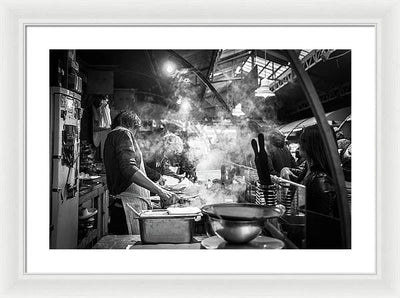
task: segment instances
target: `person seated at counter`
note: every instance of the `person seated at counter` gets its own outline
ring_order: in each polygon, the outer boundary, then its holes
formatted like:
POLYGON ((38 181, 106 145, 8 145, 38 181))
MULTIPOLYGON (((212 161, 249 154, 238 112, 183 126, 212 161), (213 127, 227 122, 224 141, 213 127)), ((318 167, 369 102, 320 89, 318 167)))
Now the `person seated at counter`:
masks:
POLYGON ((343 151, 347 149, 347 148, 351 143, 351 141, 350 140, 345 138, 344 135, 343 131, 335 127, 334 129, 337 143, 338 151, 339 154, 341 155, 343 151))
POLYGON ((152 159, 145 163, 150 168, 160 173, 161 175, 168 176, 178 179, 180 181, 186 177, 191 178, 196 176, 193 172, 193 166, 191 166, 187 158, 185 158, 184 151, 184 144, 182 140, 178 135, 172 133, 168 133, 162 137, 159 143, 158 148, 152 159))
POLYGON ((273 130, 267 135, 268 141, 267 148, 268 156, 270 159, 269 163, 270 171, 271 175, 279 175, 282 169, 286 167, 292 168, 296 166, 295 160, 291 154, 285 143, 285 136, 278 130, 273 130))
POLYGON ((104 151, 104 163, 106 171, 107 185, 111 195, 116 197, 115 203, 110 210, 110 233, 117 234, 140 234, 138 218, 137 214, 144 210, 151 209, 150 195, 150 191, 158 195, 165 205, 173 204, 177 199, 176 194, 168 191, 152 181, 147 177, 141 150, 138 145, 136 140, 135 135, 141 124, 140 118, 133 111, 123 111, 116 116, 114 120, 112 130, 108 135, 105 142, 104 151))
MULTIPOLYGON (((299 163, 296 163, 296 166, 291 168, 287 167, 282 168, 280 173, 280 177, 284 178, 284 179, 293 181, 294 182, 301 183, 306 175, 308 170, 308 167, 307 160, 303 157, 302 156, 300 160, 299 158, 299 163)), ((298 155, 300 156, 300 149, 298 155)))
POLYGON ((178 173, 179 175, 183 175, 193 183, 197 181, 196 165, 194 161, 193 162, 189 156, 189 149, 184 150, 184 151, 179 157, 179 162, 178 160, 179 166, 178 173))

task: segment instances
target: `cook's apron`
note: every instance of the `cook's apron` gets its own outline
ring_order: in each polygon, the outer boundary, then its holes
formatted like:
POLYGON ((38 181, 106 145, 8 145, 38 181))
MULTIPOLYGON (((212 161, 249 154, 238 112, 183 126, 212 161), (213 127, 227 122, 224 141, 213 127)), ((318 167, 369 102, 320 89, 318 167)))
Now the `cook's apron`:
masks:
MULTIPOLYGON (((124 210, 126 217, 126 221, 128 229, 129 234, 136 235, 140 234, 139 222, 138 217, 132 210, 131 207, 139 213, 143 210, 147 210, 152 209, 151 205, 150 196, 150 191, 134 183, 132 183, 125 191, 116 196, 116 197, 121 199, 124 210)), ((139 160, 140 160, 140 170, 146 175, 144 164, 141 151, 135 139, 131 137, 132 142, 139 160)), ((119 129, 122 127, 118 127, 119 129)))

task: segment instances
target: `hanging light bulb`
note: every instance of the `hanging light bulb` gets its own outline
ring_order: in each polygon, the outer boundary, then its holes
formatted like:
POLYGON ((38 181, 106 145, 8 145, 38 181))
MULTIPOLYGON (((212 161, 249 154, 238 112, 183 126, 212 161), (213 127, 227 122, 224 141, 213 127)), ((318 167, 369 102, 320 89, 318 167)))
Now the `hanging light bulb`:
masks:
POLYGON ((245 114, 242 110, 242 106, 240 102, 239 105, 238 103, 232 111, 232 115, 237 117, 244 116, 245 114))
POLYGON ((276 95, 271 91, 269 85, 270 87, 269 80, 265 78, 265 79, 262 80, 261 83, 260 87, 255 90, 255 96, 258 97, 264 97, 262 98, 272 97, 276 95))
MULTIPOLYGON (((270 90, 270 86, 272 82, 273 81, 268 80, 267 75, 267 57, 266 50, 264 50, 264 57, 265 67, 264 65, 265 73, 265 77, 261 81, 260 87, 255 90, 255 96, 257 97, 261 97, 266 98, 275 96, 275 94, 270 90)), ((272 77, 274 77, 274 64, 272 61, 272 77)))
POLYGON ((164 66, 164 69, 168 76, 169 75, 173 75, 173 73, 174 73, 176 69, 176 65, 170 61, 167 61, 164 66))
POLYGON ((259 88, 255 90, 255 96, 257 97, 261 97, 266 98, 275 96, 275 94, 268 88, 270 87, 264 86, 260 86, 259 88))

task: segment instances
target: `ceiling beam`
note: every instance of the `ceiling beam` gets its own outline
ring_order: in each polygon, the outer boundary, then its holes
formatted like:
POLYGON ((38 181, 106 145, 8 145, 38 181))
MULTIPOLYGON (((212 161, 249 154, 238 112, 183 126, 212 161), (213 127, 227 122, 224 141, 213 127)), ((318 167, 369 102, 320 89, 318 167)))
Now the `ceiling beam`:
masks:
POLYGON ((247 56, 250 54, 250 50, 243 50, 225 57, 221 58, 217 61, 217 64, 222 64, 230 61, 233 60, 247 56))
POLYGON ((209 88, 214 94, 219 102, 221 103, 222 107, 228 111, 230 116, 230 108, 222 97, 219 93, 213 86, 212 84, 206 76, 196 68, 189 62, 176 52, 173 50, 168 50, 168 54, 169 53, 173 56, 180 62, 183 67, 187 68, 197 75, 197 76, 203 83, 209 87, 209 88))
MULTIPOLYGON (((212 72, 213 72, 215 64, 217 59, 218 53, 220 51, 216 50, 213 50, 211 54, 211 60, 208 68, 206 74, 206 78, 209 79, 212 72)), ((200 100, 202 101, 204 100, 204 96, 206 91, 206 87, 207 87, 204 83, 200 92, 200 100)))
POLYGON ((145 55, 150 65, 151 71, 154 76, 156 82, 158 86, 160 93, 165 96, 166 93, 165 92, 160 82, 161 81, 157 69, 156 61, 151 50, 145 50, 145 55))
POLYGON ((274 50, 256 50, 256 56, 282 65, 288 65, 288 58, 283 54, 278 51, 274 50))
POLYGON ((275 71, 270 74, 272 75, 269 75, 268 79, 271 80, 275 80, 277 78, 276 73, 285 65, 280 65, 277 69, 273 70, 275 71))
POLYGON ((236 81, 240 81, 244 78, 237 77, 239 78, 232 78, 224 79, 213 81, 211 82, 214 83, 229 82, 236 81))
POLYGON ((268 61, 260 71, 258 71, 258 75, 260 75, 261 74, 263 70, 267 68, 268 71, 267 65, 268 66, 271 62, 272 61, 268 61))
MULTIPOLYGON (((325 55, 329 55, 332 51, 333 50, 311 50, 306 56, 302 58, 301 63, 304 67, 305 71, 307 71, 315 65, 321 61, 323 61, 325 55)), ((289 68, 286 70, 280 75, 278 80, 270 86, 271 91, 275 92, 279 89, 281 88, 289 82, 293 82, 296 77, 296 75, 294 71, 292 71, 292 68, 289 68)), ((299 51, 290 51, 295 53, 298 58, 299 52, 299 51)))

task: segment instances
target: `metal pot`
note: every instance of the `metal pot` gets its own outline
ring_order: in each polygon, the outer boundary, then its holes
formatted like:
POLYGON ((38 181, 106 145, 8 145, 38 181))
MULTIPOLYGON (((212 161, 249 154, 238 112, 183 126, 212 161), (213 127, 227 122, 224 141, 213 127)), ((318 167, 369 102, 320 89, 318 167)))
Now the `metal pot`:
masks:
POLYGON ((242 244, 247 243, 257 237, 261 233, 263 225, 263 221, 244 221, 226 220, 209 217, 211 229, 218 236, 222 239, 230 243, 238 244, 242 244))
POLYGON ((221 204, 207 205, 202 208, 203 215, 206 215, 206 228, 208 236, 216 235, 229 243, 242 244, 249 242, 260 235, 266 219, 278 217, 282 215, 284 211, 282 209, 275 207, 262 206, 251 204, 221 204))

